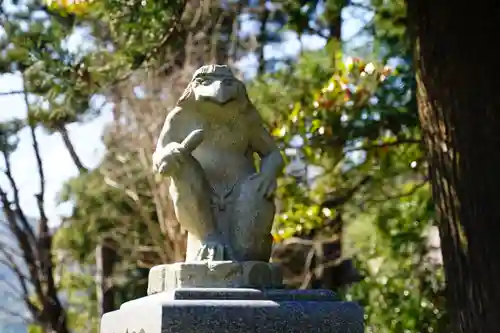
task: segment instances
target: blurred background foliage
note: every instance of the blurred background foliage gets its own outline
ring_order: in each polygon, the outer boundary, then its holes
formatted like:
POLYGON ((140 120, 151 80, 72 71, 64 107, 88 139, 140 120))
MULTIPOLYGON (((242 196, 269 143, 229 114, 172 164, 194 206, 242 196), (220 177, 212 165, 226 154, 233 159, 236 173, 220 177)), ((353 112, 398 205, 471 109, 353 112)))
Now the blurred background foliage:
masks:
MULTIPOLYGON (((150 156, 165 114, 175 102, 196 67, 207 62, 229 63, 247 85, 249 94, 284 153, 287 163, 276 194, 278 212, 273 230, 275 245, 272 260, 283 264, 288 287, 334 289, 345 298, 364 305, 367 332, 446 332, 442 264, 434 221, 415 98, 415 78, 408 38, 405 3, 401 0, 245 1, 170 1, 130 0, 59 1, 43 2, 27 0, 4 3, 1 8, 0 75, 21 75, 24 89, 18 93, 25 96, 28 112, 22 124, 43 128, 47 133, 60 135, 79 173, 60 190, 59 201, 72 203, 73 211, 53 233, 52 251, 69 328, 79 332, 96 332, 100 314, 117 308, 122 302, 145 295, 148 269, 154 265, 183 259, 185 237, 176 222, 164 183, 151 174, 150 156), (67 126, 97 118, 107 111, 113 115, 102 138, 107 151, 97 168, 86 167, 70 139, 67 126), (275 51, 295 43, 298 51, 292 54, 275 51), (77 34, 80 42, 70 41, 77 34)), ((34 318, 33 331, 55 329, 47 318, 34 318)), ((17 136, 16 131, 5 134, 10 138, 17 136)), ((5 129, 13 124, 5 122, 5 129)))

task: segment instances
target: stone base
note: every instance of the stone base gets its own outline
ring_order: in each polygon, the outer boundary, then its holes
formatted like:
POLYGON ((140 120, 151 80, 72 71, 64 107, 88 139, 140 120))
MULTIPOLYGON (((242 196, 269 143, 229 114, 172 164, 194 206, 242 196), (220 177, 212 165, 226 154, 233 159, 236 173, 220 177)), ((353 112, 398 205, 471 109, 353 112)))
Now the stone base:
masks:
POLYGON ((150 270, 148 282, 148 295, 164 292, 180 288, 257 288, 261 289, 278 288, 282 287, 282 273, 280 267, 266 262, 250 261, 246 262, 216 261, 206 262, 186 262, 155 266, 150 270))
POLYGON ((253 289, 209 289, 196 288, 174 290, 149 296, 123 304, 119 310, 105 314, 101 322, 101 333, 221 333, 225 332, 242 333, 364 333, 363 310, 356 303, 339 301, 333 292, 322 290, 270 290, 264 291, 253 289))

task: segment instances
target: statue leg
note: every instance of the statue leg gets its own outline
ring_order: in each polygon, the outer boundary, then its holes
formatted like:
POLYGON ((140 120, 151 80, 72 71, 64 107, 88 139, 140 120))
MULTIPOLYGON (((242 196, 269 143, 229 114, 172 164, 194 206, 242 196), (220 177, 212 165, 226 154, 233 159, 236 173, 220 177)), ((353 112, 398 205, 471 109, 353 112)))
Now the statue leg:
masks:
POLYGON ((274 201, 262 197, 257 194, 257 182, 253 179, 245 179, 237 187, 234 194, 235 200, 232 223, 231 238, 231 243, 236 259, 240 261, 263 261, 268 262, 270 258, 272 246, 272 237, 270 232, 273 223, 275 211, 275 206, 274 201))
POLYGON ((174 204, 175 213, 178 220, 182 227, 188 231, 188 245, 186 259, 187 261, 196 260, 224 260, 228 255, 228 250, 227 245, 218 229, 213 213, 211 201, 212 191, 201 166, 197 160, 189 155, 183 161, 182 166, 173 172, 171 176, 170 194, 174 204))

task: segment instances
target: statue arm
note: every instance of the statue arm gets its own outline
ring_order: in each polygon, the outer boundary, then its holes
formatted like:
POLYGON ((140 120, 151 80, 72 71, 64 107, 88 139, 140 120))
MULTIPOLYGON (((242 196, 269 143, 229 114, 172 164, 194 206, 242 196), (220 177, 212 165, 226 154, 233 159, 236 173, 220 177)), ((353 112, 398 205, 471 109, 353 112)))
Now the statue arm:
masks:
POLYGON ((158 139, 155 150, 153 154, 153 167, 155 171, 161 173, 165 170, 169 169, 176 162, 169 162, 167 156, 173 156, 180 149, 180 139, 178 131, 179 115, 180 108, 176 108, 168 113, 158 139))
POLYGON ((274 139, 264 126, 263 121, 257 110, 254 110, 254 114, 252 116, 250 130, 250 145, 252 150, 259 154, 261 158, 261 167, 260 169, 262 173, 276 177, 281 170, 284 162, 280 151, 276 144, 274 139))
POLYGON ((170 111, 167 115, 163 125, 162 129, 158 138, 156 147, 155 151, 160 151, 169 144, 173 142, 178 142, 180 138, 178 136, 175 130, 176 128, 176 122, 178 122, 180 108, 177 107, 170 111))

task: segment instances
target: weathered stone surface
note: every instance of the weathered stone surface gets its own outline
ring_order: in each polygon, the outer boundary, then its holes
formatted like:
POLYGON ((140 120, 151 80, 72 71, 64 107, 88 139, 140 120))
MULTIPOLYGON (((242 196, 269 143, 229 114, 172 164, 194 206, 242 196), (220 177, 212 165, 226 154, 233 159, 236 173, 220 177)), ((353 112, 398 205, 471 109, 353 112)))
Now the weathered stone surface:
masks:
POLYGON ((120 310, 106 314, 103 318, 100 333, 220 333, 225 332, 240 333, 364 333, 362 309, 355 303, 339 301, 331 291, 321 290, 302 290, 298 291, 282 290, 228 289, 195 288, 174 290, 149 296, 123 304, 120 310))
POLYGON ((220 261, 207 261, 203 262, 189 262, 155 266, 150 271, 148 285, 148 295, 180 288, 279 288, 282 284, 282 276, 281 269, 277 266, 270 263, 254 261, 244 262, 220 261))
POLYGON ((236 79, 229 68, 223 65, 206 65, 197 70, 175 108, 168 113, 153 156, 153 162, 156 172, 170 177, 170 195, 174 204, 177 220, 188 232, 187 261, 203 260, 268 261, 271 253, 272 238, 270 234, 275 211, 273 196, 276 186, 276 178, 282 168, 283 158, 271 135, 265 128, 259 113, 249 99, 243 82, 236 79), (256 170, 254 153, 260 156, 260 169, 256 170))
POLYGON ((248 98, 243 83, 235 78, 227 66, 209 65, 197 70, 191 82, 173 110, 168 113, 153 158, 155 170, 170 177, 170 195, 173 201, 177 220, 188 231, 187 262, 156 266, 150 272, 147 297, 125 303, 119 310, 104 315, 101 322, 101 333, 363 333, 363 311, 356 303, 339 301, 331 291, 293 291, 273 288, 282 288, 282 274, 278 267, 269 263, 272 240, 270 233, 275 210, 272 198, 276 187, 276 177, 282 166, 281 154, 272 137, 266 130, 258 112, 248 98), (259 171, 255 167, 254 153, 260 156, 259 171))

